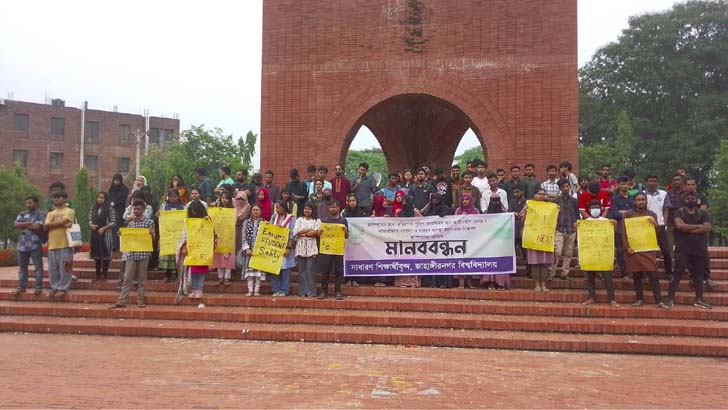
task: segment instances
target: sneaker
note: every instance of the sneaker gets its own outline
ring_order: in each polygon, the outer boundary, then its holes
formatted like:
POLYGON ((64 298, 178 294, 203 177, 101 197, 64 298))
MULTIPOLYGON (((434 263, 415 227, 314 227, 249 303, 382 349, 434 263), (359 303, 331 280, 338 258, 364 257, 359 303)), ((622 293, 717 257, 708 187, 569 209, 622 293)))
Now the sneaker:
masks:
POLYGON ((550 289, 549 289, 545 286, 544 286, 540 289, 542 289, 542 292, 546 293, 550 293, 550 289))
POLYGON ((671 306, 665 305, 667 304, 660 302, 662 303, 657 304, 657 307, 660 309, 670 310, 671 308, 671 306))
POLYGON ((115 309, 126 308, 126 305, 118 303, 116 303, 108 307, 108 309, 115 309))
POLYGON ((50 290, 47 294, 46 292, 46 297, 51 298, 55 298, 56 295, 58 291, 53 289, 54 290, 50 290))
POLYGON ((375 282, 374 286, 377 287, 386 287, 386 284, 384 282, 378 281, 376 282, 375 282))
POLYGON ((693 306, 704 309, 712 309, 712 306, 701 300, 697 300, 693 305, 693 306))
POLYGON ((596 301, 594 299, 590 298, 586 301, 581 303, 584 305, 592 305, 596 303, 596 301))
POLYGON ((336 293, 335 297, 337 301, 338 300, 343 300, 344 297, 343 296, 341 293, 336 293))
POLYGON ((245 296, 249 297, 253 295, 253 294, 254 293, 249 291, 246 295, 245 293, 245 296))
POLYGON ((673 300, 669 300, 665 302, 664 301, 664 305, 669 309, 672 309, 674 306, 674 302, 673 300))
POLYGON ((541 292, 542 290, 542 288, 541 287, 537 285, 538 286, 535 286, 534 290, 538 292, 541 292))
POLYGON ((71 280, 72 278, 72 282, 74 282, 78 281, 78 277, 76 275, 72 275, 71 280))
POLYGON ((351 286, 354 287, 358 287, 360 286, 358 282, 352 280, 351 282, 351 286))
POLYGON ((640 307, 644 305, 644 302, 641 300, 637 300, 631 305, 634 307, 640 307))
POLYGON ((328 297, 327 293, 322 293, 316 298, 319 299, 326 299, 328 297))
POLYGON ((262 295, 258 292, 257 292, 253 293, 254 298, 255 297, 260 296, 262 295))
POLYGON ((138 308, 146 308, 146 304, 144 303, 140 303, 136 306, 138 306, 138 308))
POLYGON ((620 308, 621 306, 615 301, 611 301, 610 304, 613 308, 620 308))
POLYGON ((12 295, 17 296, 21 294, 26 292, 26 289, 24 288, 19 287, 15 289, 11 292, 12 295))

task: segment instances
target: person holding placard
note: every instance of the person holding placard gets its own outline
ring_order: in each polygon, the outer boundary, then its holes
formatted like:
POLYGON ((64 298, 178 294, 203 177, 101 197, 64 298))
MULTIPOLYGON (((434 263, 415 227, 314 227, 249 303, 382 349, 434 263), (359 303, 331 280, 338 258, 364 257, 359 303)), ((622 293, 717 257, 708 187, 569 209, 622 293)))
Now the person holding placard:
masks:
MULTIPOLYGON (((319 252, 318 249, 317 239, 321 230, 321 222, 315 215, 316 204, 310 201, 304 205, 303 216, 298 218, 295 223, 293 231, 295 242, 295 253, 298 263, 298 296, 307 298, 316 296, 316 282, 314 265, 319 252)), ((331 203, 338 203, 338 201, 332 201, 331 203)))
MULTIPOLYGON (((122 286, 118 301, 113 305, 109 307, 110 309, 121 308, 125 308, 128 301, 128 295, 133 282, 137 281, 137 305, 141 308, 146 307, 144 296, 144 289, 147 273, 148 264, 152 254, 151 249, 148 251, 141 251, 133 250, 123 252, 122 258, 125 262, 125 267, 122 286)), ((144 201, 137 199, 132 204, 132 213, 131 217, 127 222, 127 229, 141 228, 149 230, 149 235, 153 238, 155 234, 155 225, 153 220, 145 216, 144 212, 147 205, 144 201)), ((124 237, 120 231, 122 246, 123 249, 124 237)))
MULTIPOLYGON (((581 263, 582 267, 587 277, 587 282, 588 300, 582 303, 585 305, 591 305, 596 303, 596 297, 595 284, 598 271, 587 270, 583 263, 581 263)), ((601 274, 604 281, 609 302, 613 307, 617 308, 621 306, 616 302, 612 277, 612 272, 609 270, 602 270, 601 274)), ((601 216, 603 210, 601 201, 595 199, 588 203, 588 209, 589 217, 585 219, 586 221, 593 220, 609 220, 601 216)), ((575 225, 580 242, 586 238, 579 233, 581 221, 577 221, 575 225)), ((602 244, 605 246, 614 246, 613 242, 602 244)), ((616 225, 616 220, 611 220, 612 227, 616 225)), ((580 252, 580 257, 583 256, 580 252)), ((611 260, 614 258, 610 256, 611 260)))
MULTIPOLYGON (((545 251, 530 249, 526 249, 526 259, 531 271, 532 278, 536 283, 535 290, 546 293, 550 292, 546 285, 548 278, 549 267, 554 263, 554 252, 545 251)), ((538 188, 533 198, 533 201, 545 202, 547 197, 546 189, 542 188, 538 188)), ((528 203, 523 209, 520 216, 525 220, 528 210, 528 203)))
MULTIPOLYGON (((231 273, 235 266, 235 255, 234 251, 229 253, 214 253, 212 268, 217 270, 219 285, 230 286, 231 273)), ((220 195, 217 207, 224 208, 233 208, 233 202, 232 195, 228 190, 223 190, 220 195)), ((222 231, 218 233, 222 236, 222 231)), ((220 251, 224 251, 221 248, 220 251)))
MULTIPOLYGON (((258 234, 261 222, 261 210, 260 205, 254 204, 250 209, 250 218, 244 221, 241 234, 242 238, 242 250, 246 256, 242 274, 242 278, 247 281, 248 291, 247 296, 260 296, 260 290, 261 282, 265 280, 265 272, 251 268, 249 265, 253 250, 258 234)), ((246 195, 243 191, 238 193, 242 195, 246 195)))
MULTIPOLYGON (((329 274, 333 274, 335 282, 335 296, 337 300, 342 300, 343 296, 341 292, 341 287, 343 280, 343 255, 337 255, 320 253, 319 259, 319 268, 322 274, 321 291, 317 299, 325 299, 328 295, 329 274)), ((344 238, 348 238, 348 223, 346 219, 340 215, 340 207, 338 201, 332 201, 329 206, 329 214, 325 217, 321 219, 321 223, 340 225, 344 232, 344 238)))
MULTIPOLYGON (((159 260, 159 268, 165 270, 165 277, 164 282, 169 283, 175 281, 177 276, 175 254, 169 255, 160 255, 159 260)), ((166 194, 165 201, 160 207, 160 209, 157 214, 157 218, 159 218, 159 213, 161 211, 179 210, 183 210, 184 206, 182 202, 181 197, 177 189, 172 188, 172 189, 167 190, 166 194)))
POLYGON ((574 226, 579 217, 578 200, 572 196, 572 186, 568 179, 558 179, 558 183, 561 194, 551 201, 558 205, 559 209, 556 230, 554 239, 555 249, 555 262, 549 267, 549 279, 555 278, 561 264, 561 269, 560 278, 565 280, 569 278, 571 263, 576 241, 576 232, 574 226))
MULTIPOLYGON (((192 292, 188 295, 192 299, 201 299, 203 295, 204 281, 206 276, 209 271, 209 265, 200 264, 193 261, 207 259, 211 265, 213 255, 208 254, 207 256, 201 254, 201 250, 196 252, 190 244, 189 238, 190 234, 187 227, 201 219, 205 219, 209 225, 207 233, 207 237, 201 235, 200 244, 200 249, 203 248, 202 244, 205 238, 213 243, 209 247, 209 251, 213 251, 215 241, 214 232, 211 234, 209 230, 212 230, 210 219, 207 212, 207 208, 200 201, 193 201, 188 204, 187 213, 187 221, 180 242, 178 254, 184 259, 189 271, 192 292)), ((204 229, 200 229, 201 234, 204 229)))
POLYGON ((632 306, 637 307, 643 306, 643 286, 642 281, 644 276, 648 277, 650 282, 656 305, 660 308, 667 309, 666 305, 662 303, 660 286, 659 281, 656 275, 657 268, 656 257, 656 251, 649 251, 637 252, 633 249, 629 239, 632 233, 629 231, 628 220, 634 218, 649 218, 649 223, 655 226, 655 242, 657 235, 657 230, 659 226, 657 222, 657 215, 653 212, 647 209, 647 195, 641 191, 634 196, 634 209, 623 216, 623 222, 625 225, 622 230, 622 242, 625 248, 624 253, 626 272, 633 275, 634 287, 636 296, 636 300, 632 306))
POLYGON ((270 219, 270 223, 277 226, 289 228, 289 235, 282 265, 278 275, 274 275, 271 281, 271 285, 274 297, 286 297, 290 292, 290 270, 296 265, 295 254, 293 251, 293 230, 296 220, 295 215, 290 214, 285 201, 280 200, 275 203, 274 207, 275 213, 270 219))

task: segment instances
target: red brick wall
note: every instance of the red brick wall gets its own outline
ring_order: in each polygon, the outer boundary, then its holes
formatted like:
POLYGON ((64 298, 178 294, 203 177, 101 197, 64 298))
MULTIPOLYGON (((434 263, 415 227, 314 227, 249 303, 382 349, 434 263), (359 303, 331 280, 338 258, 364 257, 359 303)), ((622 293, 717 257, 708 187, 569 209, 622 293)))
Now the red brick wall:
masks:
MULTIPOLYGON (((485 147, 491 168, 534 162, 540 175, 545 174, 545 166, 566 159, 577 165, 578 92, 577 73, 577 0, 421 0, 419 11, 406 0, 342 0, 331 2, 307 0, 266 0, 264 4, 263 29, 261 148, 261 168, 276 170, 280 184, 292 165, 303 171, 308 163, 332 165, 343 160, 358 125, 372 107, 400 94, 423 94, 443 100, 460 110, 485 147)), ((448 134, 431 135, 426 143, 437 154, 430 158, 399 156, 401 148, 389 149, 390 168, 419 165, 411 162, 427 160, 447 167, 462 134, 454 131, 448 134)), ((383 146, 402 146, 402 134, 385 130, 374 131, 383 146)), ((459 130, 463 125, 459 122, 450 128, 459 130)))
MULTIPOLYGON (((13 149, 28 150, 27 178, 43 192, 47 192, 48 184, 59 180, 64 182, 70 195, 74 193, 73 179, 80 166, 81 110, 77 108, 13 101, 7 101, 5 105, 0 106, 0 164, 6 167, 12 167, 13 149), (29 114, 29 132, 15 131, 14 113, 29 114), (51 121, 52 117, 65 118, 64 136, 60 137, 51 136, 51 121), (50 152, 60 152, 64 154, 62 170, 50 170, 50 152)), ((122 141, 120 125, 129 125, 132 132, 138 129, 144 131, 145 126, 144 116, 88 109, 86 113, 86 121, 94 121, 99 123, 99 134, 97 143, 87 138, 85 146, 85 154, 98 156, 98 170, 90 173, 90 185, 104 190, 108 189, 112 175, 117 171, 119 157, 130 157, 130 172, 127 178, 134 178, 136 148, 134 142, 122 141)), ((150 117, 150 127, 172 129, 179 134, 179 120, 166 118, 150 117)))

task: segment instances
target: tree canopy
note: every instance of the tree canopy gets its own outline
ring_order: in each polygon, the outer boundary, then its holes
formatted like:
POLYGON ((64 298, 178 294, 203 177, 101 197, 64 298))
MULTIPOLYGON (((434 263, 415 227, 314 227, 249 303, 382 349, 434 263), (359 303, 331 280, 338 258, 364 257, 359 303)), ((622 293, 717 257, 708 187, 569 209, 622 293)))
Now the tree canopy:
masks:
POLYGON ((3 199, 0 203, 0 239, 4 239, 17 240, 19 232, 14 226, 16 216, 24 209, 25 196, 34 195, 38 197, 40 202, 39 205, 42 209, 45 202, 43 196, 38 189, 27 181, 24 176, 24 169, 18 162, 13 169, 6 169, 0 165, 0 184, 3 188, 3 199))
MULTIPOLYGON (((721 140, 728 136, 728 6, 724 0, 708 0, 678 4, 668 11, 637 16, 630 19, 629 28, 624 30, 618 41, 601 48, 580 71, 580 116, 579 135, 583 159, 595 154, 614 154, 601 157, 638 170, 638 175, 655 174, 665 180, 678 168, 685 167, 705 185, 721 140)), ((581 164, 582 169, 593 166, 588 160, 581 164)))

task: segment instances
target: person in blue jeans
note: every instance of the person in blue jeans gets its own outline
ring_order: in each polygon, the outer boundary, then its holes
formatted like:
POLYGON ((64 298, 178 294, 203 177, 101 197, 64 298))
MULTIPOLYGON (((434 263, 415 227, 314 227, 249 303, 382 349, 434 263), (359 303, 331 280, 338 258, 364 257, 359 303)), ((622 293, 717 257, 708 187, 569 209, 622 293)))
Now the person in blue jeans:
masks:
POLYGON ((25 198, 25 210, 18 215, 15 222, 15 228, 20 230, 17 246, 17 256, 19 267, 19 280, 18 287, 11 293, 17 296, 26 291, 28 276, 29 261, 32 260, 35 270, 35 296, 40 295, 42 290, 43 270, 42 245, 44 241, 44 234, 43 227, 46 217, 46 213, 39 209, 39 200, 36 196, 30 195, 25 198))
POLYGON ((284 297, 290 294, 290 271, 296 264, 295 253, 293 249, 294 236, 293 232, 296 219, 295 215, 289 213, 287 202, 279 199, 275 204, 274 209, 275 211, 271 218, 270 223, 282 227, 289 227, 289 237, 281 269, 278 275, 272 275, 271 284, 273 295, 275 297, 284 297))

